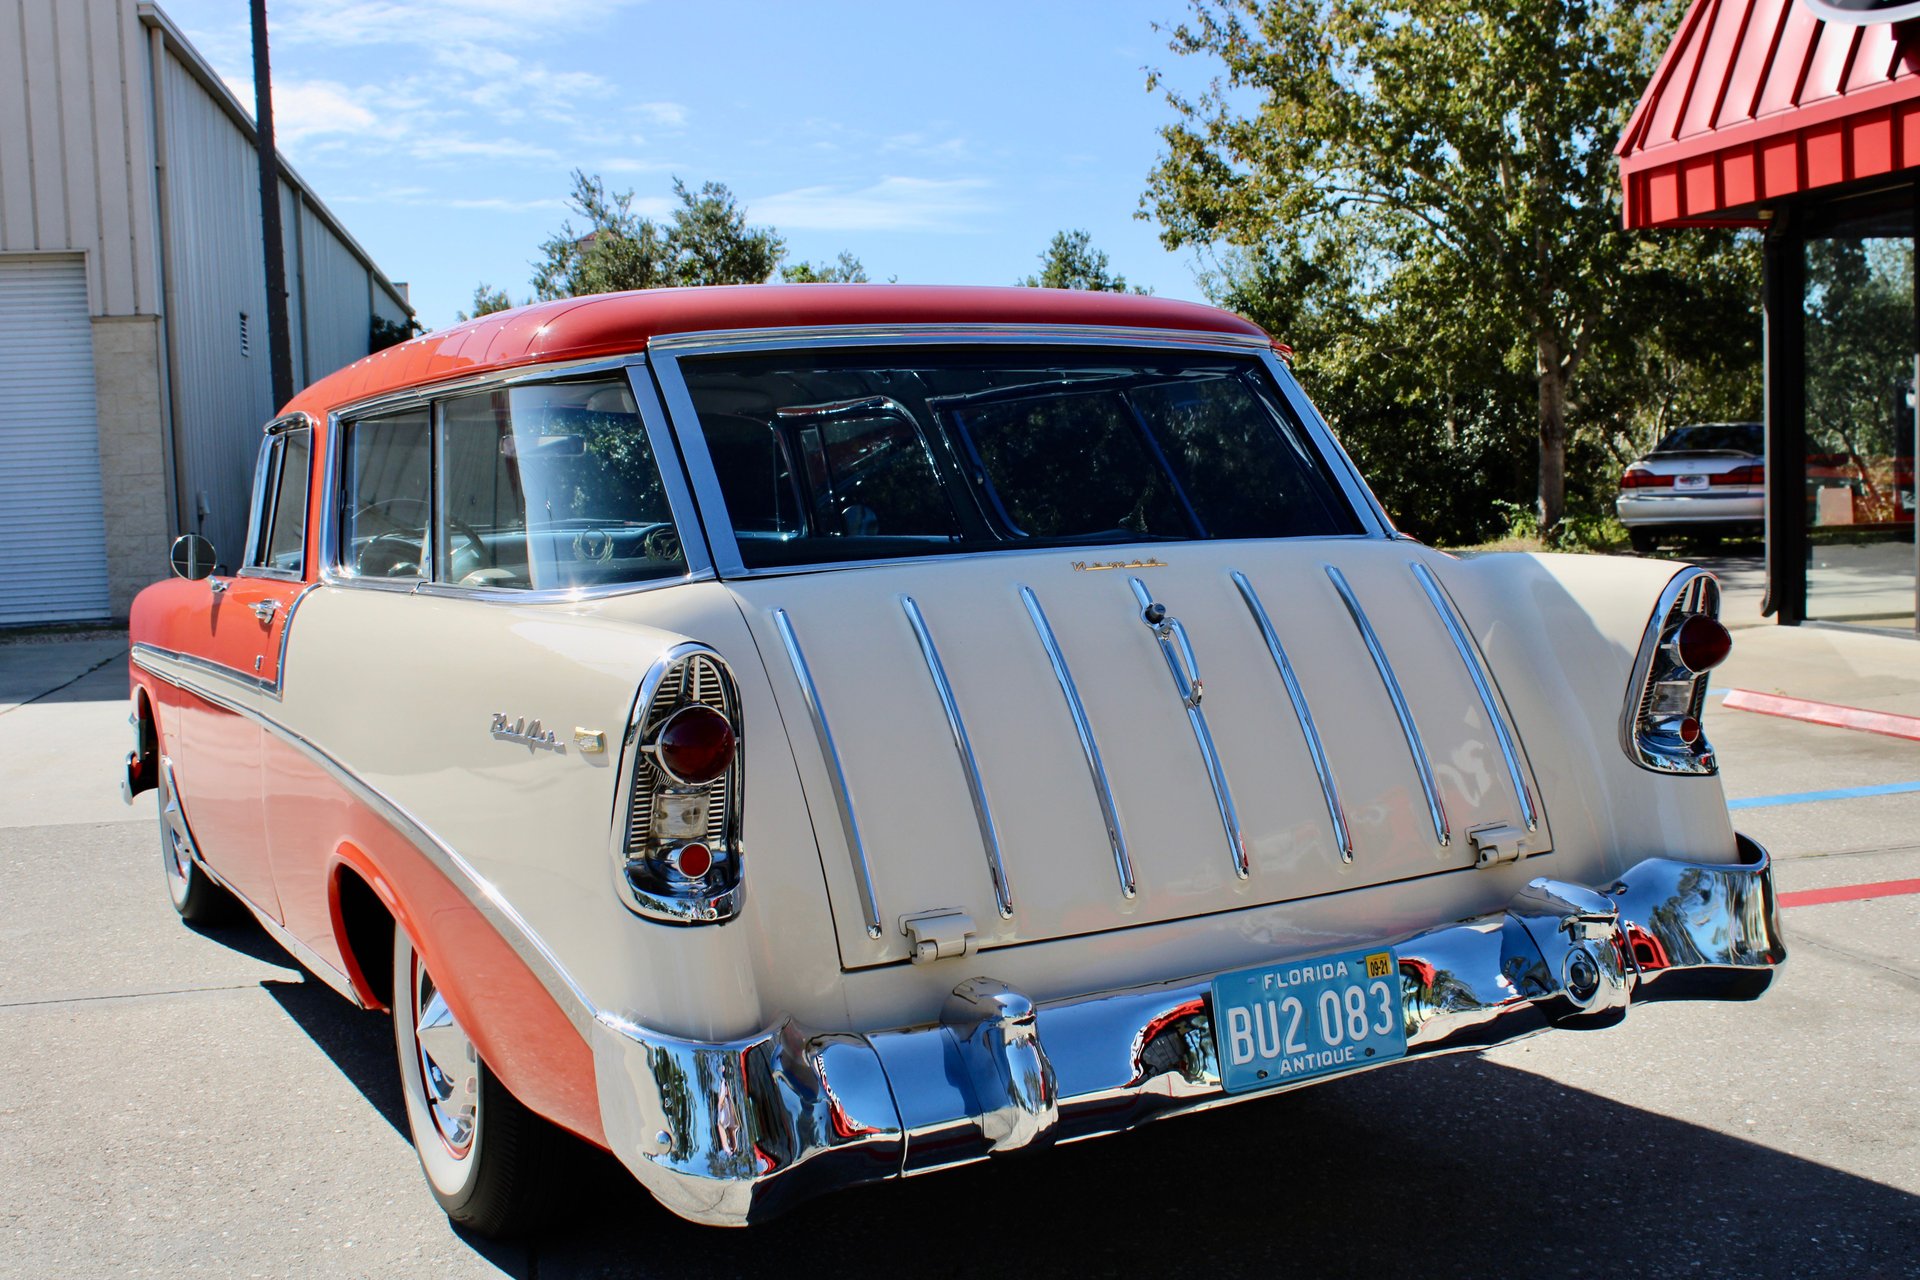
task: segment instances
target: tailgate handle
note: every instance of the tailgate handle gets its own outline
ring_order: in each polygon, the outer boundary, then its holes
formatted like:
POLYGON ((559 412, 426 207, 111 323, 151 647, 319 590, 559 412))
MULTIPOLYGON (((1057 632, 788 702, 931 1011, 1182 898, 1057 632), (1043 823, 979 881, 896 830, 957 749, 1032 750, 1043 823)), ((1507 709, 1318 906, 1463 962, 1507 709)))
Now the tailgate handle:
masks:
POLYGON ((1142 607, 1142 618, 1152 630, 1167 656, 1175 678, 1177 690, 1185 704, 1190 708, 1199 707, 1203 694, 1203 682, 1198 670, 1197 659, 1184 628, 1176 618, 1170 617, 1164 605, 1150 600, 1142 607))
POLYGON ((1531 853, 1528 831, 1518 826, 1510 825, 1498 825, 1471 829, 1468 833, 1469 841, 1477 855, 1476 865, 1482 868, 1518 861, 1531 853))
POLYGON ((971 954, 975 949, 975 929, 969 914, 953 910, 939 910, 901 917, 900 929, 909 938, 912 962, 916 964, 927 964, 943 959, 956 958, 971 954))

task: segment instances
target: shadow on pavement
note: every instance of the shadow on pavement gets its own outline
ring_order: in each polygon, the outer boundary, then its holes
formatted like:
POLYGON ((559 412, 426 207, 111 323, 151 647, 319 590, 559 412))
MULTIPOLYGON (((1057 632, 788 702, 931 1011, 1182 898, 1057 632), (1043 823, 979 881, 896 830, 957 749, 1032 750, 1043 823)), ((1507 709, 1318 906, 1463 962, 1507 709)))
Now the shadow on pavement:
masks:
MULTIPOLYGON (((982 1274, 1267 1274, 1900 1277, 1920 1276, 1920 1197, 1791 1155, 1474 1057, 1432 1060, 1111 1138, 824 1197, 747 1232, 692 1227, 661 1210, 609 1155, 582 1147, 564 1214, 532 1246, 527 1266, 545 1280, 564 1276, 797 1274, 888 1259, 922 1277, 982 1274)), ((263 985, 397 1130, 405 1130, 386 1024, 314 983, 263 985)), ((518 1250, 467 1240, 488 1261, 519 1274, 518 1250)))

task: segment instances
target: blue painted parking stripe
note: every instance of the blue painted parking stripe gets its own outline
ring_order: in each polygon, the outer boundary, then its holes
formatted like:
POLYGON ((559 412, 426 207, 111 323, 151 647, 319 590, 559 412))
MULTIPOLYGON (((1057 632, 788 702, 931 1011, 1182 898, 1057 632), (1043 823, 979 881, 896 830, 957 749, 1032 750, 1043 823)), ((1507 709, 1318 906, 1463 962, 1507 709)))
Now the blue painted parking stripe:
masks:
POLYGON ((1920 792, 1920 781, 1909 781, 1850 788, 1743 798, 1729 801, 1727 806, 1731 810, 1780 806, 1877 796, 1920 792))

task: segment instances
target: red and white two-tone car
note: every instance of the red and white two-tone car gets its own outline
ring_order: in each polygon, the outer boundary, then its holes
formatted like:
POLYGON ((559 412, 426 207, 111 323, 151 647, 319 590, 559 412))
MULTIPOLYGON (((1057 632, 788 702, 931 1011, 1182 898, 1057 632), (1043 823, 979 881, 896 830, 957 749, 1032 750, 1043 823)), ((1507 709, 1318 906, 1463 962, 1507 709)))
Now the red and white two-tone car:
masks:
POLYGON ((453 1220, 495 1234, 522 1226, 562 1129, 614 1153, 668 1209, 701 1223, 743 1225, 811 1193, 1115 1131, 1410 1058, 1614 1020, 1644 999, 1756 995, 1784 958, 1766 853, 1733 830, 1701 719, 1709 671, 1728 651, 1711 576, 1650 561, 1533 554, 1456 559, 1399 536, 1264 332, 1226 312, 1162 299, 1049 291, 816 285, 687 290, 569 299, 491 316, 391 348, 309 387, 266 429, 246 546, 178 545, 179 578, 147 588, 133 606, 131 793, 158 788, 166 883, 190 921, 239 901, 310 970, 360 1006, 391 1011, 409 1122, 430 1186, 453 1220))

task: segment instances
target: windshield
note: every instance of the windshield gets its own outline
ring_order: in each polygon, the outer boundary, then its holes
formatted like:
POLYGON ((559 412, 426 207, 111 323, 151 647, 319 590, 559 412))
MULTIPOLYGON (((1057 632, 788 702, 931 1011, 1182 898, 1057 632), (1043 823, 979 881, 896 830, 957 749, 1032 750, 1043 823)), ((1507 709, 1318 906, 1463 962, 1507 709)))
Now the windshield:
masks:
POLYGON ((745 565, 753 568, 1015 548, 1230 538, 1308 537, 1360 533, 1360 524, 1257 359, 1206 354, 995 351, 797 352, 690 360, 681 364, 745 565))
POLYGON ((1654 453, 1730 452, 1758 456, 1764 453, 1764 438, 1762 424, 1755 422, 1741 423, 1713 423, 1684 426, 1668 433, 1654 449, 1654 453))

